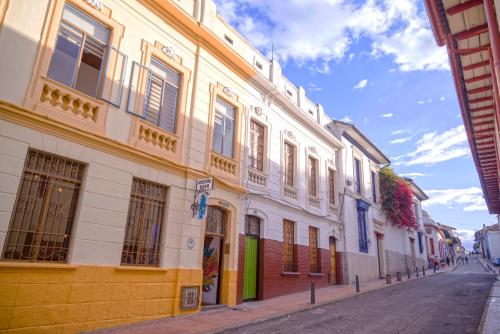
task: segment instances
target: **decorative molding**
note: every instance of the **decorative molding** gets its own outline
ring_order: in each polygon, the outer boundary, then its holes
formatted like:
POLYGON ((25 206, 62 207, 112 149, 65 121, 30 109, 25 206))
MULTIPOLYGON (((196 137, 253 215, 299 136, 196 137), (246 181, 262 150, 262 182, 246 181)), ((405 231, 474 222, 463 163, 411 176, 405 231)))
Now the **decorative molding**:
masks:
POLYGON ((101 10, 102 6, 101 0, 86 0, 87 3, 98 10, 101 10))
POLYGON ((284 132, 285 136, 289 138, 290 139, 295 141, 295 136, 292 131, 288 130, 284 130, 284 132))
POLYGON ((170 59, 175 61, 176 59, 176 54, 175 49, 171 46, 165 46, 161 48, 161 51, 170 59))
POLYGON ((267 94, 261 94, 262 101, 268 106, 270 106, 272 102, 272 98, 267 94))
POLYGON ((317 148, 314 146, 309 146, 308 149, 309 151, 315 154, 318 154, 317 148))
POLYGON ((227 96, 232 97, 233 95, 233 91, 230 87, 226 86, 223 89, 223 91, 227 96))
POLYGON ((335 161, 332 159, 327 159, 327 163, 332 166, 335 166, 335 161))
POLYGON ((254 107, 252 108, 256 115, 261 116, 262 116, 263 112, 262 108, 260 107, 254 107))

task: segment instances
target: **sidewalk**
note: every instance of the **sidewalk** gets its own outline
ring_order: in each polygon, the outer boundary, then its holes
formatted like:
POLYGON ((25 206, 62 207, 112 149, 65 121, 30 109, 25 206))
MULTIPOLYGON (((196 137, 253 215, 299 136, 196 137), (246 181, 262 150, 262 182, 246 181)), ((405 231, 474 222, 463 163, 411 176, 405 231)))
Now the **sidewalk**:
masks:
MULTIPOLYGON (((403 282, 397 282, 394 276, 391 285, 386 284, 385 279, 360 284, 360 293, 355 293, 355 286, 332 286, 316 290, 316 305, 310 305, 310 292, 308 291, 288 295, 265 300, 245 303, 232 308, 225 308, 201 312, 193 315, 168 318, 144 322, 137 324, 96 331, 92 333, 127 334, 154 334, 183 333, 187 334, 212 333, 274 318, 325 304, 342 300, 376 290, 408 282, 407 276, 403 275, 403 282)), ((421 279, 454 270, 455 266, 442 269, 435 274, 430 270, 426 270, 426 277, 423 277, 421 271, 418 279, 413 272, 411 280, 421 279)))
MULTIPOLYGON (((484 313, 481 334, 498 334, 500 326, 500 271, 498 277, 497 275, 497 280, 493 286, 489 297, 487 303, 484 313)), ((492 267, 489 261, 479 256, 479 261, 487 271, 491 272, 492 267)))

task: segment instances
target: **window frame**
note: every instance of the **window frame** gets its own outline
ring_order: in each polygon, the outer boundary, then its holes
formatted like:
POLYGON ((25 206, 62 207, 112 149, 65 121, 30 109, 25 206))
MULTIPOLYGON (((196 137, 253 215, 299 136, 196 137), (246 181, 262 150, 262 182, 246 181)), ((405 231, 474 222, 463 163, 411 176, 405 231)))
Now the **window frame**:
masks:
POLYGON ((282 228, 283 226, 283 272, 298 272, 297 256, 296 237, 297 239, 296 232, 296 222, 287 219, 283 219, 282 228), (291 231, 293 242, 291 243, 286 239, 287 233, 286 235, 287 230, 291 231), (287 261, 287 250, 289 254, 291 250, 286 248, 292 247, 291 253, 292 257, 291 262, 287 261), (285 225, 292 225, 287 228, 286 229, 285 225))
POLYGON ((336 186, 335 182, 336 178, 336 171, 334 167, 328 166, 327 169, 327 175, 328 203, 330 205, 336 205, 336 186), (330 179, 330 173, 334 174, 332 179, 330 179))
POLYGON ((320 167, 319 169, 320 163, 319 158, 313 155, 309 154, 307 156, 307 168, 308 190, 308 195, 317 198, 319 198, 320 190, 319 182, 318 182, 320 178, 320 167), (316 175, 312 175, 312 171, 313 169, 311 166, 311 162, 314 161, 314 174, 316 175), (313 194, 312 190, 314 190, 313 194), (314 189, 313 188, 314 185, 314 189))
POLYGON ((282 181, 284 185, 292 188, 297 189, 297 178, 298 152, 298 148, 296 144, 292 141, 285 139, 283 142, 283 154, 282 152, 283 160, 283 168, 282 166, 283 176, 282 181), (287 164, 288 158, 287 160, 286 147, 292 148, 293 154, 293 160, 291 168, 292 168, 292 174, 293 174, 291 178, 292 184, 288 183, 289 178, 287 175, 287 170, 289 169, 287 164))
POLYGON ((312 273, 321 273, 322 270, 321 265, 321 253, 319 245, 319 228, 313 226, 309 226, 309 272, 312 273), (314 235, 315 241, 315 248, 311 248, 311 236, 314 235), (315 264, 312 262, 314 256, 315 258, 315 264))
MULTIPOLYGON (((262 173, 266 173, 267 171, 266 165, 267 159, 266 154, 267 156, 267 126, 260 121, 254 118, 255 117, 250 117, 249 126, 249 148, 248 157, 249 161, 248 166, 250 168, 258 171, 262 173), (252 143, 252 124, 256 124, 262 128, 262 169, 259 169, 251 165, 251 153, 253 152, 252 143)), ((258 157, 257 159, 256 158, 258 164, 258 157)))
POLYGON ((354 192, 359 195, 363 196, 363 167, 362 158, 356 155, 353 155, 353 182, 354 192), (359 173, 357 173, 356 162, 357 160, 359 163, 359 173), (359 185, 359 189, 358 191, 358 187, 359 185), (358 179, 359 176, 359 181, 358 179))
POLYGON ((371 195, 373 203, 378 203, 379 198, 378 197, 378 173, 373 169, 370 170, 371 190, 371 195))

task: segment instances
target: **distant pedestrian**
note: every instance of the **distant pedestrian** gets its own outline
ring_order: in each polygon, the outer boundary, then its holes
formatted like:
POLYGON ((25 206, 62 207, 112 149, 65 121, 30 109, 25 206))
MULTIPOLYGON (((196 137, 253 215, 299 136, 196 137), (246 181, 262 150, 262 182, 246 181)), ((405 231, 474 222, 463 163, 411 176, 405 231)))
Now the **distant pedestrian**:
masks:
POLYGON ((439 266, 438 257, 437 254, 434 259, 434 273, 438 271, 439 270, 439 266))
POLYGON ((465 261, 464 256, 461 256, 462 265, 463 264, 465 264, 465 261))
POLYGON ((465 256, 465 261, 467 265, 468 263, 468 258, 469 257, 465 256))
POLYGON ((450 259, 448 256, 446 259, 446 263, 449 267, 450 263, 450 259))

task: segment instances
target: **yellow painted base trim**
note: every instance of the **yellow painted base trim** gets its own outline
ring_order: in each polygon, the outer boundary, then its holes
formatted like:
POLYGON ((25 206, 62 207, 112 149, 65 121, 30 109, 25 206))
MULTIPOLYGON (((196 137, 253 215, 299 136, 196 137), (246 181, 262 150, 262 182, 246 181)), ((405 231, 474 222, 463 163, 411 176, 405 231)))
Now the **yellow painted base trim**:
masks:
POLYGON ((2 262, 0 266, 0 333, 39 333, 76 333, 95 329, 115 326, 176 315, 198 312, 199 308, 191 310, 180 310, 181 286, 200 286, 201 292, 202 269, 169 268, 165 269, 136 267, 88 266, 49 265, 30 263, 14 264, 2 262))

